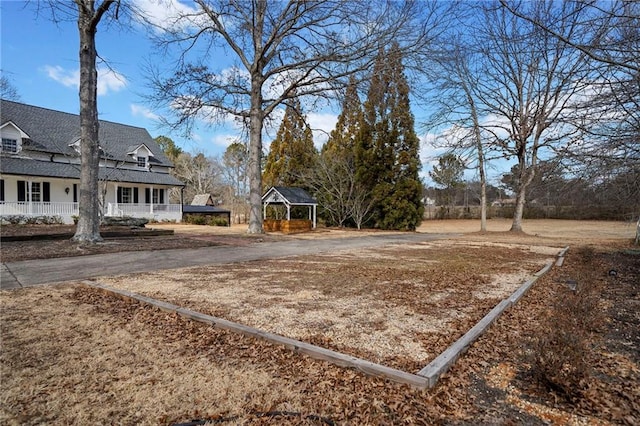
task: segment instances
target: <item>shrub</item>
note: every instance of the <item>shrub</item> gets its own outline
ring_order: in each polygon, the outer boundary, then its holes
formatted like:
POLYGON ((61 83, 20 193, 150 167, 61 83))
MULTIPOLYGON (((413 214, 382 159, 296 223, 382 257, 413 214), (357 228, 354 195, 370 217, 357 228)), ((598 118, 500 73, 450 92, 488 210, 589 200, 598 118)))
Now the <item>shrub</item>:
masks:
POLYGON ((209 221, 209 225, 214 226, 228 226, 228 223, 226 219, 219 217, 212 216, 209 221))
MULTIPOLYGON (((603 310, 599 307, 600 286, 593 276, 579 275, 575 281, 571 281, 569 286, 558 288, 548 314, 534 337, 532 349, 528 356, 534 378, 542 385, 557 392, 570 400, 581 396, 586 387, 590 372, 589 361, 591 332, 597 330, 604 322, 603 310), (569 287, 575 285, 575 290, 569 287)), ((593 255, 588 249, 583 253, 585 261, 591 259, 593 255)))

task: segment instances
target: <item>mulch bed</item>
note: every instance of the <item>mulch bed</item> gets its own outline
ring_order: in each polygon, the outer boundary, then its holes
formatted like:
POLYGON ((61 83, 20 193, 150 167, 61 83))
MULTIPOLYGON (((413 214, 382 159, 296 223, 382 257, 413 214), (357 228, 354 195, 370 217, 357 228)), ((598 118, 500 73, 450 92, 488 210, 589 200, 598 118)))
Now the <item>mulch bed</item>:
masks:
POLYGON ((172 231, 156 230, 152 228, 132 228, 124 226, 104 226, 99 229, 105 242, 89 245, 71 241, 76 229, 75 225, 7 225, 0 228, 0 256, 2 262, 10 262, 26 260, 77 256, 132 251, 176 249, 206 247, 224 245, 236 245, 237 243, 224 236, 203 239, 196 236, 175 235, 172 231))

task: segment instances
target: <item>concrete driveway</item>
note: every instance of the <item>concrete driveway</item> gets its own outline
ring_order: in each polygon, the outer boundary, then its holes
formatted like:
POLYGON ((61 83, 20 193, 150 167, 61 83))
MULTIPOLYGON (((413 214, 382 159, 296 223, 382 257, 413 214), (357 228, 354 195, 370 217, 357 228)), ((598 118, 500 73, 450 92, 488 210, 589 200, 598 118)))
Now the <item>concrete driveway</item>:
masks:
POLYGON ((242 247, 220 246, 190 249, 181 249, 125 252, 62 258, 32 260, 3 263, 0 272, 0 289, 8 289, 26 287, 58 282, 86 279, 98 276, 115 275, 202 265, 219 264, 323 253, 340 250, 376 247, 397 244, 424 242, 450 237, 454 234, 401 233, 393 234, 358 236, 343 238, 313 239, 297 239, 275 242, 262 242, 242 247))

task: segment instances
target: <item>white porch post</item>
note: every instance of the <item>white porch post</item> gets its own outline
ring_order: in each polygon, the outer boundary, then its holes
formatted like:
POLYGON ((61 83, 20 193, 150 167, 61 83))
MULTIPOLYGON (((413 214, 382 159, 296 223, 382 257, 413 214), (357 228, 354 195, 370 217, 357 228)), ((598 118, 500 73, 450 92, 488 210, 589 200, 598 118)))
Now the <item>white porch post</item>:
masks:
POLYGON ((33 213, 32 204, 32 182, 33 181, 29 180, 26 183, 27 188, 26 189, 26 194, 28 205, 28 213, 31 214, 33 213))
POLYGON ((113 215, 115 215, 118 208, 119 210, 118 201, 118 192, 119 186, 116 182, 114 185, 115 189, 114 194, 114 204, 116 211, 116 212, 112 212, 113 215))
POLYGON ((287 208, 287 220, 290 220, 290 206, 287 202, 286 206, 287 208))
POLYGON ((317 211, 317 207, 314 203, 313 208, 313 226, 314 230, 316 227, 317 211))
POLYGON ((150 212, 152 215, 154 210, 153 205, 153 186, 150 186, 150 212))

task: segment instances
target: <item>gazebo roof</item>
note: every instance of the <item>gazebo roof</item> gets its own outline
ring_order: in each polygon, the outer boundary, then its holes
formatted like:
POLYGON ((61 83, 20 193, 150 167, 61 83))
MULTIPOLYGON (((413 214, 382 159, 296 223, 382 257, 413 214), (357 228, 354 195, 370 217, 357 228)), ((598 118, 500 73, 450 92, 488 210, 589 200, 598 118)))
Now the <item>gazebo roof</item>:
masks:
POLYGON ((303 188, 290 187, 274 186, 269 189, 262 197, 262 202, 269 204, 281 203, 291 205, 318 205, 317 201, 310 196, 303 188))

